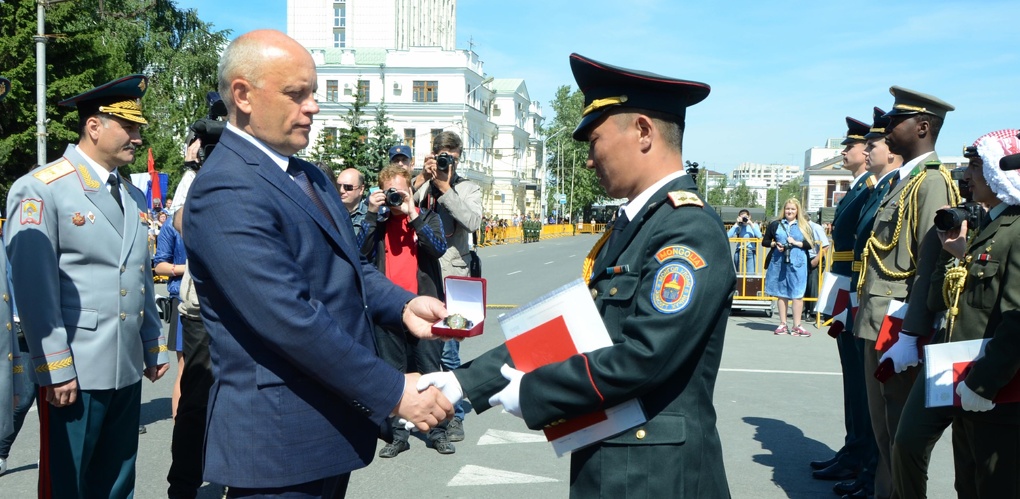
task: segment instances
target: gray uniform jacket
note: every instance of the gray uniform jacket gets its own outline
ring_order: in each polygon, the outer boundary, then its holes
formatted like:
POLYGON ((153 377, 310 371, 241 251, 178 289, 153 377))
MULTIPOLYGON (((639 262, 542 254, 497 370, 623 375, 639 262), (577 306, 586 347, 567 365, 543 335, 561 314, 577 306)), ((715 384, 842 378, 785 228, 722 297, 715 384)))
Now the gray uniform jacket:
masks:
MULTIPOLYGON (((468 276, 470 261, 470 235, 480 227, 482 215, 481 188, 475 183, 465 179, 455 184, 444 195, 437 197, 437 206, 425 206, 438 212, 442 218, 448 249, 440 259, 443 277, 450 276, 468 276)), ((428 181, 414 192, 414 200, 420 206, 431 190, 431 181, 428 181)))
POLYGON ((939 161, 937 156, 933 151, 919 163, 908 178, 902 179, 888 191, 879 206, 875 219, 873 234, 881 244, 889 244, 900 228, 894 247, 888 251, 876 251, 871 247, 863 270, 859 312, 854 320, 854 333, 860 338, 876 341, 891 300, 910 301, 917 298, 922 306, 914 310, 915 314, 923 312, 927 317, 905 320, 903 329, 925 336, 930 332, 932 316, 925 306, 927 302, 928 284, 933 268, 929 266, 922 270, 917 269, 922 242, 932 226, 935 212, 943 206, 953 204, 952 196, 959 197, 954 183, 946 181, 940 171, 945 169, 927 167, 926 163, 939 161), (918 174, 927 171, 918 189, 916 198, 901 195, 918 180, 918 174), (893 273, 910 274, 906 277, 895 277, 887 275, 880 266, 893 273), (918 326, 926 322, 926 327, 918 326))
POLYGON ((18 377, 25 376, 22 367, 19 363, 20 355, 17 337, 13 327, 12 301, 8 283, 6 254, 0 251, 0 292, 2 296, 0 303, 0 323, 3 327, 0 342, 0 439, 13 432, 13 395, 26 396, 27 394, 19 393, 22 384, 18 377))
POLYGON ((102 180, 96 179, 85 158, 71 145, 62 158, 22 177, 12 185, 8 199, 7 252, 12 265, 13 283, 19 305, 19 314, 31 355, 31 364, 38 385, 47 386, 77 378, 80 390, 120 389, 140 381, 144 366, 150 367, 167 362, 166 346, 154 299, 151 260, 148 250, 146 202, 143 193, 122 178, 120 190, 124 208, 123 214, 102 180))

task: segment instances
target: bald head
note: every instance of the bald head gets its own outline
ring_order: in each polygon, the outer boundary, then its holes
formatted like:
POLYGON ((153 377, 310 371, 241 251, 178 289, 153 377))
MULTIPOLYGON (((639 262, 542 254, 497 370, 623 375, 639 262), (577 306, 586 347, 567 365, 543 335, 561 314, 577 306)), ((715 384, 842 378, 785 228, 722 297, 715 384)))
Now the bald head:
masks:
POLYGON ((314 63, 308 51, 295 40, 278 30, 256 30, 241 35, 229 44, 222 55, 218 67, 218 91, 226 106, 229 115, 233 116, 236 111, 235 99, 231 92, 231 82, 237 79, 246 80, 256 87, 262 87, 267 65, 275 61, 307 62, 314 67, 314 63))

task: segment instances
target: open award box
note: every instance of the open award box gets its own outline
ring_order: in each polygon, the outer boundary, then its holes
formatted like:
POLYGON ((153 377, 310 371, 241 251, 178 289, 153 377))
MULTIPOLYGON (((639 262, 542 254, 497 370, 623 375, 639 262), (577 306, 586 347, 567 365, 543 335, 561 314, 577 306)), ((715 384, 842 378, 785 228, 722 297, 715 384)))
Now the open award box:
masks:
POLYGON ((437 336, 448 337, 473 337, 483 333, 486 305, 486 282, 484 278, 478 278, 447 276, 444 281, 446 307, 449 314, 447 318, 434 324, 432 328, 432 333, 437 336), (461 327, 450 327, 462 318, 467 322, 461 327))

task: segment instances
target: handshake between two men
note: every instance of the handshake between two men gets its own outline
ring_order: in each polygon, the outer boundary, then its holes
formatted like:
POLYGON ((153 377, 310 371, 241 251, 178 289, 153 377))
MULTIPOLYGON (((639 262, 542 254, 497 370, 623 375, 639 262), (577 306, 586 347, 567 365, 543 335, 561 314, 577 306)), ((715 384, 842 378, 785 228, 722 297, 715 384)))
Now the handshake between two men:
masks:
MULTIPOLYGON (((426 432, 454 414, 454 405, 463 399, 465 395, 460 383, 453 372, 436 372, 427 374, 411 373, 405 374, 405 383, 402 397, 392 412, 400 418, 408 430, 415 428, 426 432)), ((420 296, 409 301, 403 312, 403 321, 411 334, 420 339, 438 341, 442 339, 432 333, 432 325, 446 317, 447 313, 443 302, 432 297, 420 296)), ((519 393, 523 372, 504 364, 501 369, 501 373, 508 383, 504 389, 489 398, 490 406, 502 405, 507 412, 522 418, 519 393)))

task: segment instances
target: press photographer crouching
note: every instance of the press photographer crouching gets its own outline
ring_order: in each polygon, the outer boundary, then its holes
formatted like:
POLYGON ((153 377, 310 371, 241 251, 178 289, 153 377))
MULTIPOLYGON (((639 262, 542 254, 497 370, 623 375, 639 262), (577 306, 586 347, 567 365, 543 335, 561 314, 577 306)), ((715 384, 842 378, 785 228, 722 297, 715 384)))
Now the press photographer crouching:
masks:
POLYGON ((933 343, 944 343, 977 340, 985 341, 983 356, 974 361, 955 388, 960 406, 926 408, 926 385, 923 378, 914 384, 904 407, 900 425, 893 452, 893 473, 899 498, 925 497, 928 459, 935 444, 949 425, 953 426, 952 442, 957 473, 955 485, 960 497, 1020 497, 1020 483, 1015 479, 1020 463, 1020 404, 994 402, 1001 389, 1013 380, 1020 366, 1020 274, 1020 171, 1002 171, 999 165, 1003 156, 1020 153, 1018 130, 1008 129, 986 134, 977 140, 969 153, 970 161, 963 176, 969 187, 974 201, 986 215, 978 219, 970 208, 952 212, 944 210, 939 215, 945 225, 952 221, 954 226, 937 232, 943 250, 932 275, 927 306, 934 311, 948 310, 945 327, 938 332, 933 343))

